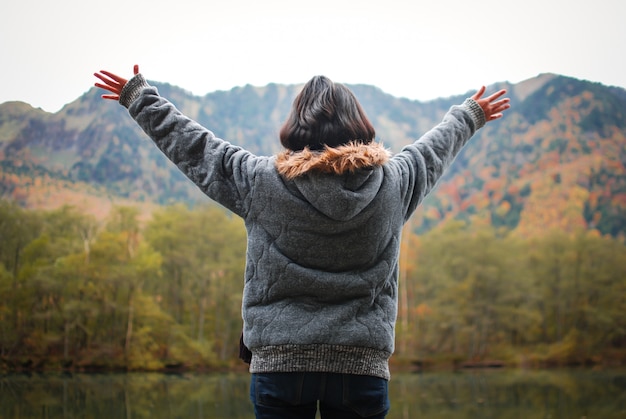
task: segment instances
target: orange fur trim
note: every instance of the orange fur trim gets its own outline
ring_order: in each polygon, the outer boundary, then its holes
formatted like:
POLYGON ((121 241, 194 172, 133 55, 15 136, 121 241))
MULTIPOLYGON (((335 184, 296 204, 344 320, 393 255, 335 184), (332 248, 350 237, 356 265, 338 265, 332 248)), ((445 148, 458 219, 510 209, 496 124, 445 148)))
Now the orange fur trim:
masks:
POLYGON ((309 172, 317 172, 335 174, 341 174, 355 171, 362 168, 381 166, 389 160, 391 153, 379 143, 364 144, 353 142, 337 147, 327 147, 321 151, 312 151, 307 148, 298 152, 287 150, 278 154, 276 158, 276 166, 279 173, 290 180, 309 172))

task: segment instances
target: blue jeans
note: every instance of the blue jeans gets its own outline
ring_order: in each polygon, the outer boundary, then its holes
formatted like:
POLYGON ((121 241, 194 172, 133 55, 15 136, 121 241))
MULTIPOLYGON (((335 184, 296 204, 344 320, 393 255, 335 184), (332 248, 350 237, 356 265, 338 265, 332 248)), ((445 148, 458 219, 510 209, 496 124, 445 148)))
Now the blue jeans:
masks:
POLYGON ((250 396, 254 406, 256 418, 271 419, 298 419, 315 418, 318 400, 320 409, 321 418, 326 419, 340 418, 345 419, 360 418, 383 419, 389 410, 390 406, 388 398, 388 381, 378 377, 330 373, 264 373, 262 374, 252 374, 250 390, 250 396))

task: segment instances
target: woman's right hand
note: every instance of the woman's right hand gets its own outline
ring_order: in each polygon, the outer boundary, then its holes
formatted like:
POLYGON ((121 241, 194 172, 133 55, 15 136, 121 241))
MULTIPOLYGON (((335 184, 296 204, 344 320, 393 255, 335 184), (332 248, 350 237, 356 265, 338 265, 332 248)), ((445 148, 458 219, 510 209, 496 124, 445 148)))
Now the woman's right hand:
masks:
MULTIPOLYGON (((120 97, 122 91, 128 80, 117 75, 102 69, 99 73, 94 73, 94 76, 101 80, 103 83, 96 82, 95 86, 111 92, 113 94, 105 94, 101 96, 103 99, 107 99, 114 100, 118 101, 120 97)), ((137 75, 139 73, 139 69, 138 65, 134 65, 134 75, 137 75)))

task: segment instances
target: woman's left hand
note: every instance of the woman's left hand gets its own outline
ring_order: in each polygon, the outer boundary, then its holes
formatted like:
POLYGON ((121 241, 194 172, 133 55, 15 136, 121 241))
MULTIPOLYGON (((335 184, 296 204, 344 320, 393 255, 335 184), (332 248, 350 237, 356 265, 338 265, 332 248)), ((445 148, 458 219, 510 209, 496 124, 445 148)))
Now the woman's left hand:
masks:
POLYGON ((510 108, 510 99, 508 98, 498 99, 507 92, 505 89, 501 90, 487 97, 483 98, 482 97, 486 90, 485 86, 482 86, 471 98, 479 104, 483 110, 487 122, 493 121, 502 117, 504 111, 510 108))

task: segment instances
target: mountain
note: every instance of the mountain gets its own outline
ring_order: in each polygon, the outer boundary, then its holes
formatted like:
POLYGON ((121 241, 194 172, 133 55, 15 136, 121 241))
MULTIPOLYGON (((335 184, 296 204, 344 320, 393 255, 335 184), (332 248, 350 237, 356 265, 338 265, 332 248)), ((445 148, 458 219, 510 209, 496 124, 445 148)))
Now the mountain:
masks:
MULTIPOLYGON (((553 74, 543 74, 517 84, 499 83, 489 87, 489 91, 507 87, 513 106, 503 119, 487 125, 469 143, 414 218, 414 228, 424 232, 447 220, 458 219, 489 224, 529 235, 551 228, 574 230, 578 228, 595 229, 602 234, 625 237, 626 224, 626 90, 553 74)), ((13 200, 28 208, 50 208, 69 203, 102 217, 113 204, 128 203, 147 208, 177 202, 192 204, 209 201, 152 144, 136 126, 122 106, 100 99, 101 90, 93 88, 55 114, 50 114, 20 102, 7 102, 0 105, 0 197, 13 200)), ((244 86, 199 97, 169 84, 153 83, 181 110, 226 140, 260 154, 270 155, 279 151, 278 130, 301 86, 272 84, 262 87, 244 86)), ((393 151, 397 151, 436 124, 451 105, 459 103, 473 92, 426 102, 394 97, 373 86, 350 85, 377 129, 377 138, 393 151)))
POLYGON ((472 218, 485 219, 495 226, 513 228, 525 235, 555 227, 564 230, 583 228, 595 229, 604 234, 623 237, 626 227, 626 90, 554 75, 543 75, 510 88, 513 101, 512 112, 501 122, 487 125, 462 152, 452 168, 440 183, 438 192, 430 196, 425 209, 425 224, 440 222, 443 218, 472 218))

